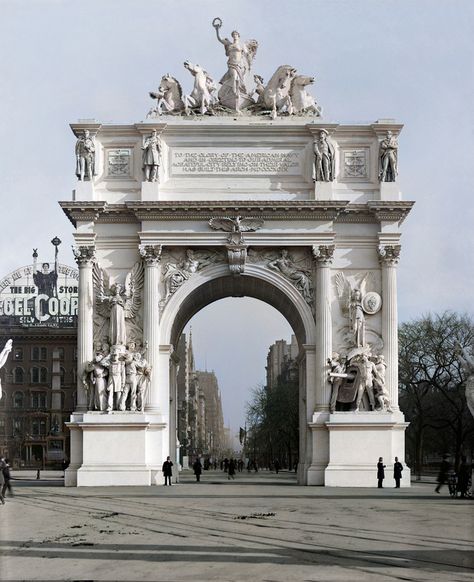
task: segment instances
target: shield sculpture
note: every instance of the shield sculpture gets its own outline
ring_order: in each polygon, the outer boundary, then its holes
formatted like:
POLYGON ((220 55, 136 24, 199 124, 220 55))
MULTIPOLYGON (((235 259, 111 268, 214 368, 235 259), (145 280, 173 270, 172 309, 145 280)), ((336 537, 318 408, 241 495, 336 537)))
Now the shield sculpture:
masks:
POLYGON ((354 365, 348 367, 346 371, 347 375, 339 389, 337 401, 341 403, 351 403, 355 401, 357 394, 359 383, 359 369, 354 365))

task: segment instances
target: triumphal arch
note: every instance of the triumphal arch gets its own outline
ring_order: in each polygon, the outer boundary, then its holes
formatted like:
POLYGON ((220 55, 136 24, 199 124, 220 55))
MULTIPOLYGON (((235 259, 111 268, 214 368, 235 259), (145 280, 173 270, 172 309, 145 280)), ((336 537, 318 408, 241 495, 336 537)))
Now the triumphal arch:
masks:
MULTIPOLYGON (((381 456, 389 467, 395 456, 404 459, 404 418, 398 407, 397 310, 397 266, 400 254, 400 227, 413 203, 401 200, 398 179, 398 136, 403 126, 388 118, 364 125, 328 122, 309 88, 314 79, 287 65, 277 66, 267 83, 256 73, 258 41, 243 41, 235 31, 229 40, 221 35, 222 22, 215 18, 213 26, 227 58, 227 70, 218 83, 204 68, 187 60, 179 76, 189 79, 194 89, 186 96, 176 76, 163 75, 159 87, 150 93, 150 111, 142 123, 114 124, 85 120, 70 125, 76 137, 76 185, 72 201, 60 203, 75 228, 75 254, 79 268, 78 382, 77 408, 71 418, 71 463, 66 473, 66 486, 161 484, 161 465, 168 455, 176 459, 176 379, 179 364, 173 350, 186 323, 203 307, 221 298, 248 296, 267 302, 280 311, 291 325, 299 343, 300 411, 300 446, 298 476, 299 484, 337 486, 374 486, 374 466, 381 456)), ((245 363, 228 358, 237 375, 245 363)), ((409 485, 409 472, 405 470, 403 484, 409 485)))

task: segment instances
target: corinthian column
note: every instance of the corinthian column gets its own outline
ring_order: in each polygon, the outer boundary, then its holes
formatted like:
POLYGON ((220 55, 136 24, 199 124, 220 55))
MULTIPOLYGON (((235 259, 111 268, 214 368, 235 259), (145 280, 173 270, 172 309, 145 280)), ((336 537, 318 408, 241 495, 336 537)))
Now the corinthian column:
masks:
POLYGON ((148 389, 147 400, 145 406, 145 412, 164 412, 160 406, 159 381, 159 347, 160 335, 159 312, 159 283, 160 273, 161 245, 140 245, 139 250, 145 265, 144 292, 144 325, 143 329, 144 341, 148 344, 146 357, 152 368, 150 384, 148 389))
POLYGON ((382 314, 382 335, 384 343, 384 347, 383 354, 387 365, 386 380, 386 387, 389 393, 393 409, 398 411, 398 323, 397 300, 397 287, 396 268, 399 261, 401 245, 381 245, 378 249, 378 254, 382 269, 382 297, 383 301, 382 314))
POLYGON ((79 287, 78 310, 77 349, 77 393, 76 412, 85 412, 87 409, 87 395, 82 380, 85 364, 93 359, 93 284, 92 269, 95 258, 95 252, 94 247, 79 245, 73 248, 74 256, 79 268, 79 287))
POLYGON ((316 262, 315 317, 316 315, 316 346, 315 363, 316 367, 315 404, 315 411, 329 411, 330 393, 331 389, 327 374, 328 368, 327 360, 330 358, 332 351, 332 327, 331 304, 330 269, 332 263, 335 248, 334 245, 315 245, 313 248, 313 255, 316 262))

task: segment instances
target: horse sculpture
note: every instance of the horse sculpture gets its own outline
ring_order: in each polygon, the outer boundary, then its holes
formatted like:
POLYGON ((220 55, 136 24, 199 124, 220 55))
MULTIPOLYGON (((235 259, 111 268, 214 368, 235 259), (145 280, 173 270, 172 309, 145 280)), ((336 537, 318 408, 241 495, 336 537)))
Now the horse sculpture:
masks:
POLYGON ((314 77, 312 77, 301 75, 293 76, 289 93, 294 114, 302 114, 311 113, 314 115, 319 117, 321 114, 321 108, 317 105, 313 96, 306 91, 306 87, 314 83, 314 77))
POLYGON ((279 113, 286 112, 290 115, 293 113, 293 108, 290 94, 291 83, 296 74, 296 69, 287 65, 281 65, 276 71, 270 79, 262 95, 262 100, 264 108, 272 110, 271 118, 275 119, 279 113))
POLYGON ((184 95, 184 106, 186 114, 189 114, 192 109, 199 109, 202 115, 209 110, 214 101, 213 93, 216 89, 215 83, 206 71, 199 65, 195 65, 188 61, 184 61, 184 67, 194 76, 194 87, 190 95, 184 95))
POLYGON ((158 91, 149 93, 150 97, 157 100, 157 105, 148 112, 147 117, 156 117, 164 113, 179 113, 184 110, 185 106, 182 97, 183 96, 180 83, 173 77, 169 74, 167 74, 162 77, 158 91))

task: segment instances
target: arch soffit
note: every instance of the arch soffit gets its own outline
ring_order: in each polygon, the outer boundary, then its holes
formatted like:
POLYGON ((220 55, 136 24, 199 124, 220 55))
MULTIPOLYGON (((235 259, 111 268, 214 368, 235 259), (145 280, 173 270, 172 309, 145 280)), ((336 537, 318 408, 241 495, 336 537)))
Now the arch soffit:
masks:
POLYGON ((314 344, 314 337, 315 327, 313 315, 310 307, 292 284, 281 275, 277 273, 258 265, 246 265, 245 273, 241 275, 231 275, 227 265, 211 265, 196 273, 177 290, 168 301, 161 315, 161 343, 176 345, 182 331, 189 320, 204 307, 220 299, 231 297, 250 297, 261 300, 273 307, 285 317, 292 328, 300 345, 307 344, 314 344))

